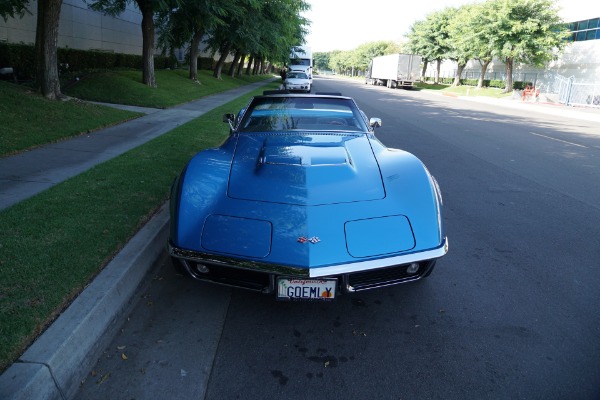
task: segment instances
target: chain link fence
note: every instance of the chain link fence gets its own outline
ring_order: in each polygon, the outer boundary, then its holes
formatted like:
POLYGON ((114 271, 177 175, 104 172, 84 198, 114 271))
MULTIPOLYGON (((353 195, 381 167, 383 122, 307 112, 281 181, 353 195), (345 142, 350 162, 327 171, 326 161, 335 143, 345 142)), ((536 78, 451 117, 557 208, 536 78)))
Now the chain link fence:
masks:
POLYGON ((564 104, 572 106, 583 106, 600 108, 600 83, 594 83, 578 82, 572 77, 568 78, 560 77, 560 82, 558 94, 559 96, 559 101, 564 104))
MULTIPOLYGON (((554 72, 546 71, 513 71, 513 81, 528 82, 532 84, 543 95, 549 100, 554 101, 571 106, 580 106, 600 108, 600 82, 588 82, 578 81, 573 77, 568 78, 554 72)), ((502 71, 491 72, 487 72, 484 79, 489 80, 506 80, 506 73, 502 71)), ((480 75, 480 69, 463 70, 463 79, 479 79, 480 75)), ((440 78, 453 78, 456 74, 456 70, 449 69, 440 71, 440 78)), ((434 78, 434 71, 427 69, 426 78, 434 78)))

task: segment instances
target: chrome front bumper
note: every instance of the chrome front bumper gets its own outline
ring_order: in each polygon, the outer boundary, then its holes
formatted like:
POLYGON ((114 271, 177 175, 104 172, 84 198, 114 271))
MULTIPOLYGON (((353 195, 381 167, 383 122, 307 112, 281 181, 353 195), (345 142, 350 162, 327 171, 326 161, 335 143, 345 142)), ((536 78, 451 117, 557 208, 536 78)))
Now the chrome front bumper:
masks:
POLYGON ((446 237, 442 245, 437 248, 421 252, 411 253, 388 258, 355 262, 316 268, 306 268, 292 267, 211 254, 178 248, 168 243, 169 254, 180 261, 182 268, 195 279, 260 291, 264 293, 272 293, 275 289, 276 276, 286 276, 307 278, 330 277, 338 277, 340 284, 340 289, 345 292, 352 292, 418 280, 428 275, 437 260, 448 252, 448 241, 446 237), (403 273, 411 263, 418 263, 420 267, 418 272, 414 274, 403 273))

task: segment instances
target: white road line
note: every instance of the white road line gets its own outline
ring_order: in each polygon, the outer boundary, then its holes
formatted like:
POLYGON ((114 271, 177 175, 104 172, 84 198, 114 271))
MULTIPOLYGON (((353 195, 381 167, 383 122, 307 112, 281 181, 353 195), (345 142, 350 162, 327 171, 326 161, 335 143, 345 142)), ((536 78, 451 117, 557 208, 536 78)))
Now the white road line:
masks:
POLYGON ((586 148, 590 148, 587 146, 570 142, 559 139, 532 132, 529 132, 530 134, 542 137, 553 140, 571 145, 586 148))

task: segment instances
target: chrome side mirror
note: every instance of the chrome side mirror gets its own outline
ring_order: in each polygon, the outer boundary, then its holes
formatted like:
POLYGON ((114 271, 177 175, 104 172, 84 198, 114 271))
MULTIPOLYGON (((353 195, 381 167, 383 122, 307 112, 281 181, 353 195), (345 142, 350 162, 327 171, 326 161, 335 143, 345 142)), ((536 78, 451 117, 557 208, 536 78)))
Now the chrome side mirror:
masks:
POLYGON ((379 118, 370 118, 369 125, 373 128, 377 128, 382 126, 382 120, 379 118))

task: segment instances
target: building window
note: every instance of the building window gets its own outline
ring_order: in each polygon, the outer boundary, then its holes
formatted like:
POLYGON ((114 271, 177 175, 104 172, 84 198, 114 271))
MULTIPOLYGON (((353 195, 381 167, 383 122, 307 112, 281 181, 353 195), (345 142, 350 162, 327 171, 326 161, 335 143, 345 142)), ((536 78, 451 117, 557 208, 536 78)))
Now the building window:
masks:
POLYGON ((572 33, 568 40, 571 41, 580 41, 593 40, 600 39, 600 18, 594 18, 592 19, 573 22, 568 24, 568 28, 572 33))

